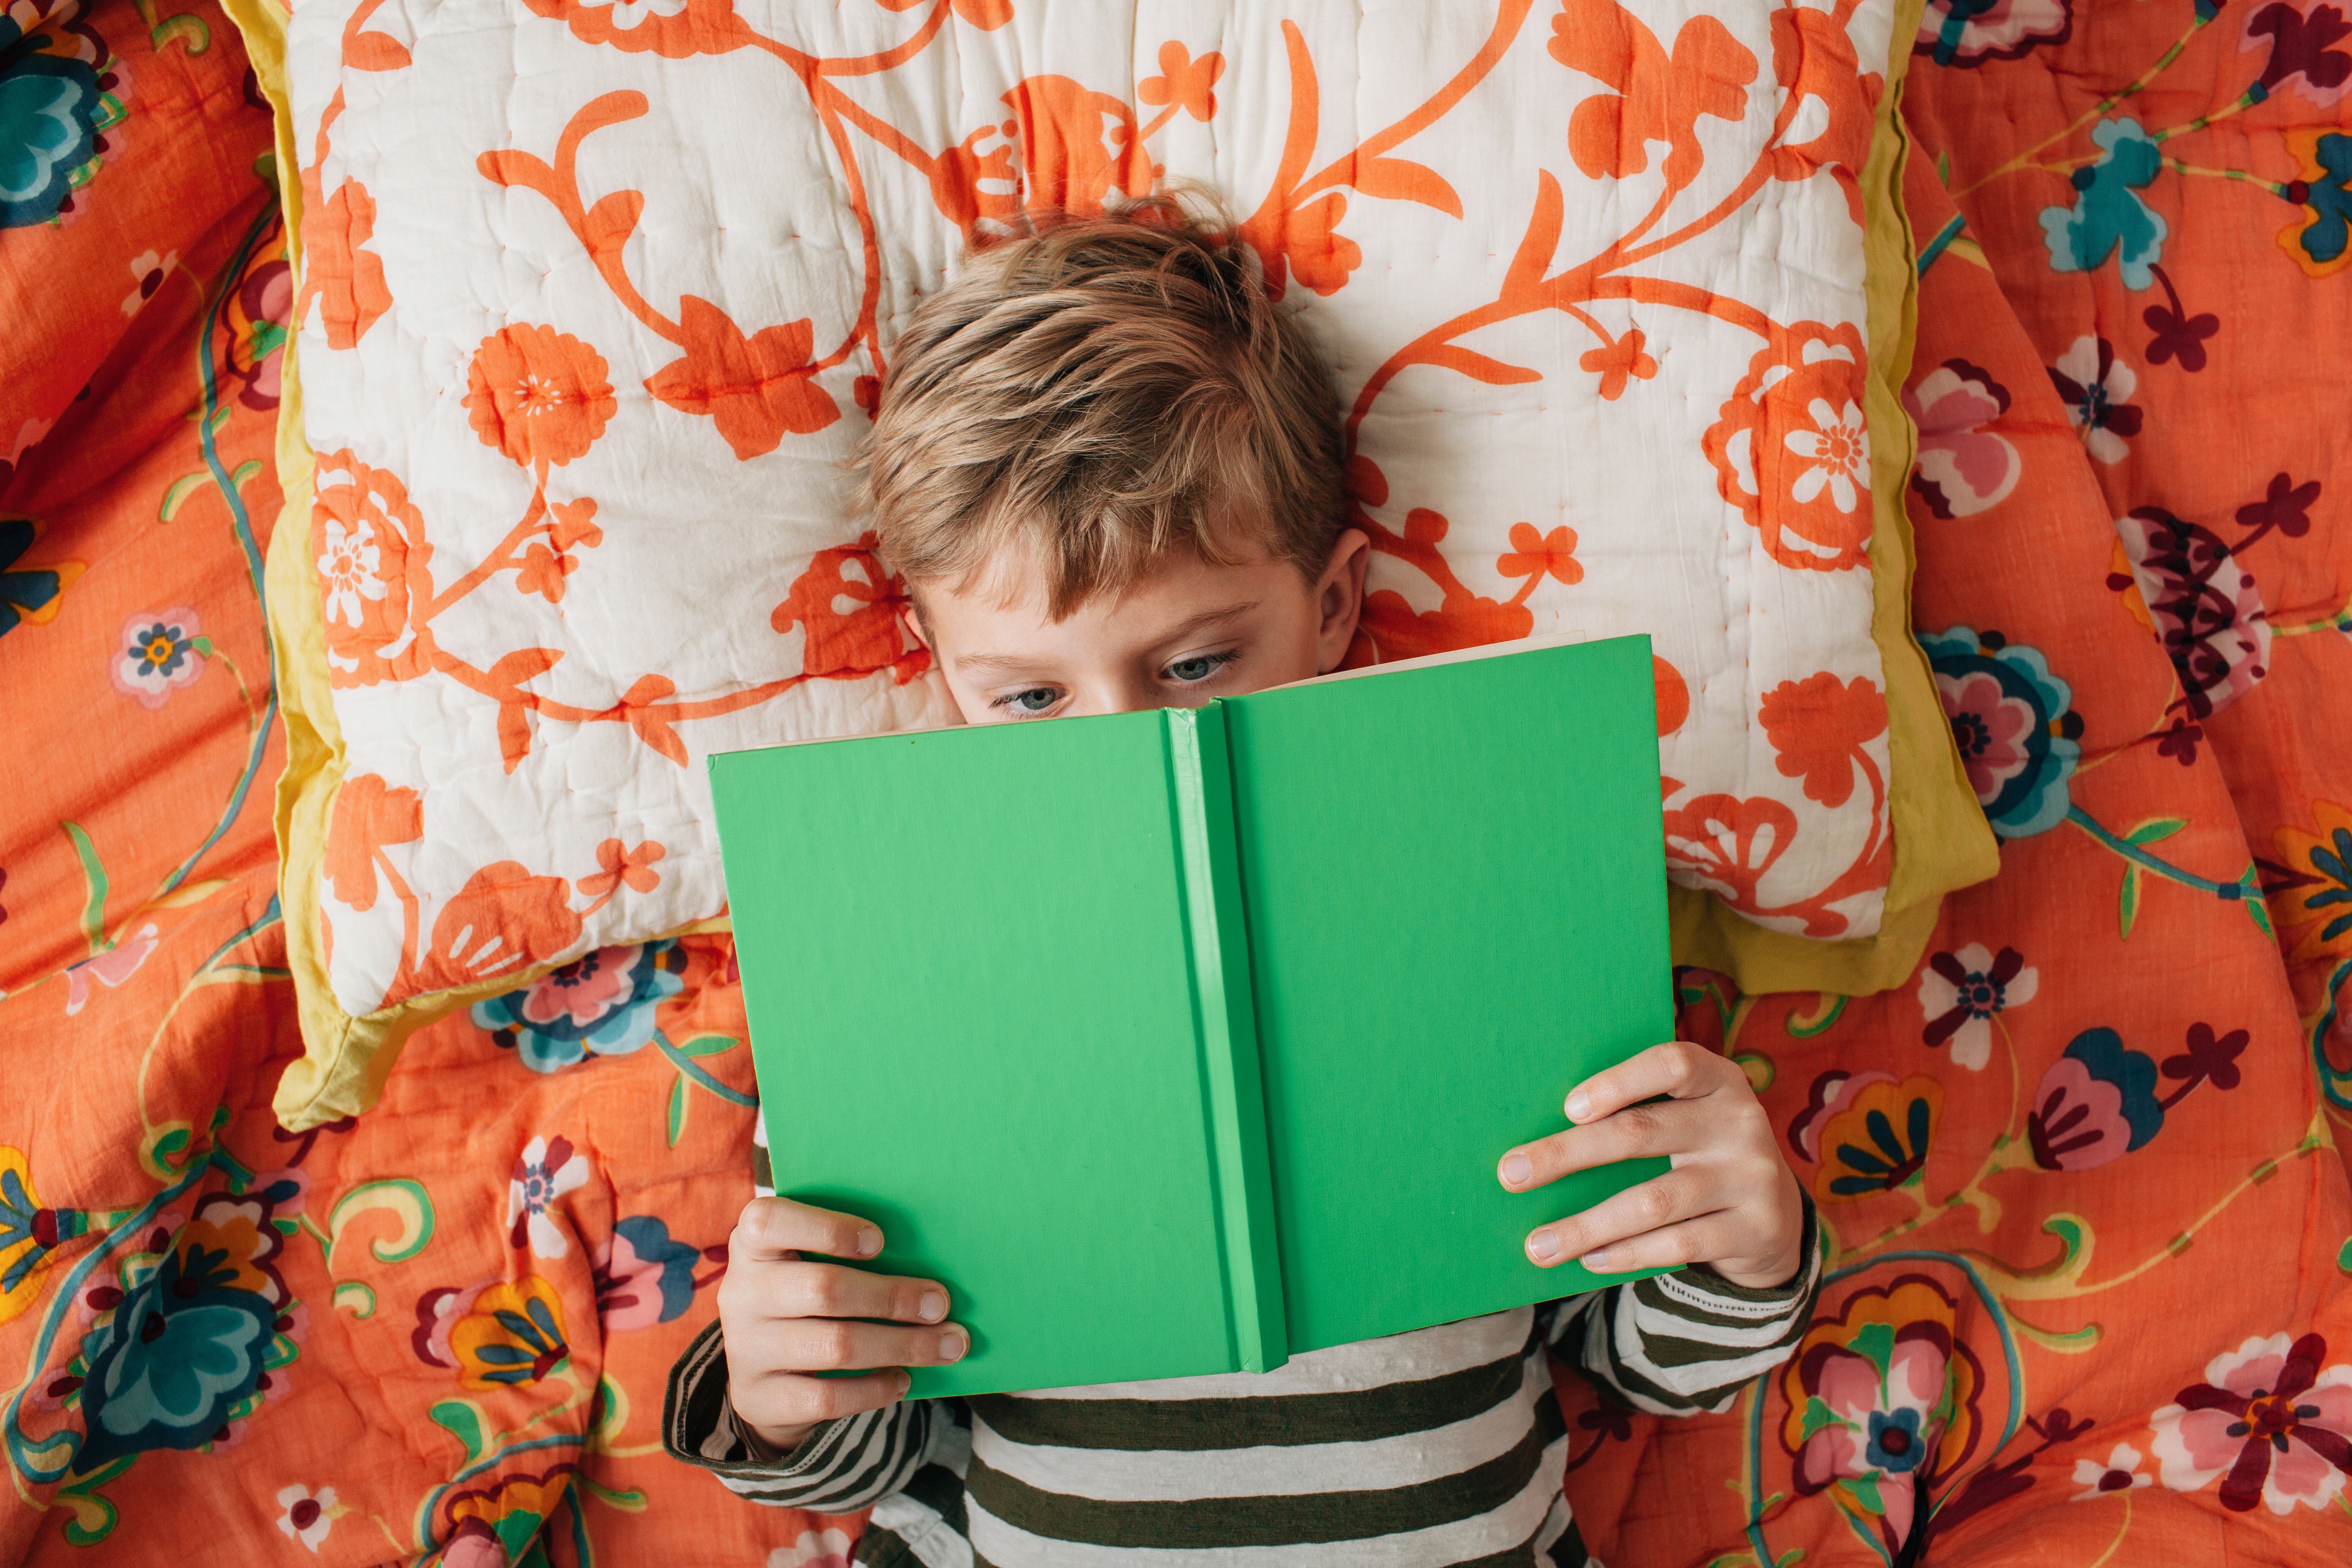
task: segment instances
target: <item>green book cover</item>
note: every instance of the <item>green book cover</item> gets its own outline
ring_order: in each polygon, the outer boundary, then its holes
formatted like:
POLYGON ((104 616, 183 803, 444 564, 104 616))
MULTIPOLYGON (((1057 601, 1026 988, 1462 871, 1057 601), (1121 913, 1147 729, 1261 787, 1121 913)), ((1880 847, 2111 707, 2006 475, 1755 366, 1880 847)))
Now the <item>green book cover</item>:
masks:
POLYGON ((1554 1298, 1620 1279, 1528 1262, 1524 1233, 1665 1168, 1633 1162, 1515 1195, 1493 1176, 1506 1147, 1565 1127, 1559 1102, 1573 1082, 1673 1034, 1650 649, 1636 637, 1337 677, 1181 710, 882 736, 716 755, 709 765, 776 1185, 785 1195, 875 1218, 888 1242, 875 1268, 941 1279, 974 1342, 963 1363, 913 1372, 915 1397, 1275 1368, 1290 1354, 1554 1298))

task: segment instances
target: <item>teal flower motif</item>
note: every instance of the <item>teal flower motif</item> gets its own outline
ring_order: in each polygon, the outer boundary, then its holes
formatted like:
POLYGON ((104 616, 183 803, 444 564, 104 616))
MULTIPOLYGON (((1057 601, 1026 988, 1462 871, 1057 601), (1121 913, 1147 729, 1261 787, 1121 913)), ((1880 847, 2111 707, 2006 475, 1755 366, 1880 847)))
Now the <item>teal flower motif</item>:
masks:
POLYGON ((52 616, 68 575, 56 566, 42 568, 22 567, 16 564, 32 547, 37 537, 32 521, 22 518, 0 518, 0 637, 29 619, 37 623, 52 616))
POLYGON ((583 1061, 589 1054, 611 1056, 633 1053, 654 1040, 658 1004, 683 991, 687 953, 672 940, 598 949, 520 989, 474 1005, 471 1017, 500 1047, 516 1049, 526 1067, 538 1073, 553 1073, 583 1061))
POLYGON ((2163 166, 2158 143, 2130 117, 2102 121, 2091 133, 2102 154, 2095 163, 2074 169, 2070 179, 2079 195, 2074 207, 2054 206, 2042 210, 2041 219, 2053 270, 2091 272, 2105 265, 2109 256, 2119 252, 2120 274, 2127 289, 2139 291, 2153 286, 2152 266, 2161 259, 2161 246, 2168 232, 2165 221, 2135 193, 2151 184, 2163 166))
POLYGON ((230 1408, 254 1391, 272 1341, 278 1307, 260 1293, 223 1282, 239 1276, 222 1256, 189 1249, 173 1251, 115 1307, 110 1321, 94 1332, 80 1391, 89 1430, 75 1464, 85 1474, 122 1455, 161 1448, 191 1449, 215 1438, 228 1419, 230 1408))
POLYGON ((94 156, 102 106, 97 70, 88 62, 16 49, 23 40, 14 39, 0 47, 0 229, 45 222, 55 215, 70 190, 73 174, 94 156))
POLYGON ((2029 837, 2047 831, 2066 818, 2070 805, 2070 781, 2079 757, 2082 719, 2071 710, 2071 691, 2035 648, 2007 643, 1997 631, 1979 634, 1966 626, 1920 637, 1966 772, 1992 828, 2004 839, 2029 837))
POLYGON ((2352 250, 2352 135, 2331 132, 2290 133, 2289 147, 2302 156, 2307 177, 2290 182, 2284 189, 2284 200, 2309 212, 2308 220, 2289 229, 2285 235, 2304 254, 2305 268, 2317 277, 2346 265, 2347 250, 2352 250))

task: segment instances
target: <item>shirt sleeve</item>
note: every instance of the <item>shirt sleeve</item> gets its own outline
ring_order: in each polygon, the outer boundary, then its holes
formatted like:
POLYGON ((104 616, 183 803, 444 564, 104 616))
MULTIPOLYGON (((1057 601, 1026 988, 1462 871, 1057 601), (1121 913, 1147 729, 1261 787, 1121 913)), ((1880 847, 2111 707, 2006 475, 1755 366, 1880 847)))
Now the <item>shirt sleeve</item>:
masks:
POLYGON ((1583 1369, 1634 1407, 1659 1415, 1727 1410, 1741 1385, 1783 1363, 1808 1329, 1821 1286, 1822 1259, 1816 1211, 1810 1195, 1804 1195, 1801 1268, 1786 1284, 1759 1290, 1737 1286, 1704 1265, 1656 1276, 1555 1304, 1548 1336, 1561 1349, 1574 1343, 1583 1369))
POLYGON ((738 1421, 728 1396, 726 1360, 720 1325, 715 1322, 699 1333, 672 1369, 665 1403, 663 1431, 666 1449, 675 1458, 712 1471, 731 1491, 756 1501, 825 1513, 853 1512, 897 1494, 926 1462, 943 1426, 939 1401, 907 1401, 819 1425, 790 1453, 777 1454, 738 1421))

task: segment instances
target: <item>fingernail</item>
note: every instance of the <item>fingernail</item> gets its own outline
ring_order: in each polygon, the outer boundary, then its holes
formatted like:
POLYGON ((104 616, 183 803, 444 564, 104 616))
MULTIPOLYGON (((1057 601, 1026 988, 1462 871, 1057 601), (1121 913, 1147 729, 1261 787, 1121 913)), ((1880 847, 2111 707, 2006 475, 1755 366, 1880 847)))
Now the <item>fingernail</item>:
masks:
POLYGON ((1532 1172, 1530 1162, 1525 1155, 1515 1153, 1506 1158, 1502 1164, 1501 1173, 1504 1184, 1512 1187, 1523 1186, 1531 1179, 1532 1172))
POLYGON ((861 1229, 857 1235, 856 1244, 856 1257, 872 1257, 881 1249, 882 1237, 877 1229, 869 1226, 861 1229))
POLYGON ((927 1291, 922 1296, 919 1304, 919 1315, 924 1321, 936 1321, 944 1315, 946 1309, 946 1299, 942 1293, 935 1291, 927 1291))
POLYGON ((1581 1121, 1589 1113, 1591 1101, 1585 1092, 1580 1089, 1570 1094, 1565 1103, 1565 1111, 1570 1120, 1581 1121))
POLYGON ((961 1333, 950 1332, 940 1335, 940 1353, 941 1361, 950 1363, 961 1359, 965 1352, 966 1343, 964 1337, 961 1333))
POLYGON ((1528 1237, 1526 1246, 1530 1257, 1539 1262, 1549 1262, 1559 1254, 1559 1243, 1556 1236, 1549 1230, 1538 1230, 1528 1237))
POLYGON ((902 1397, 908 1392, 911 1386, 911 1376, 908 1372, 901 1370, 895 1375, 898 1395, 902 1397))
POLYGON ((1613 1267, 1611 1253, 1606 1249, 1599 1249, 1585 1254, 1580 1261, 1587 1269, 1604 1272, 1613 1267))

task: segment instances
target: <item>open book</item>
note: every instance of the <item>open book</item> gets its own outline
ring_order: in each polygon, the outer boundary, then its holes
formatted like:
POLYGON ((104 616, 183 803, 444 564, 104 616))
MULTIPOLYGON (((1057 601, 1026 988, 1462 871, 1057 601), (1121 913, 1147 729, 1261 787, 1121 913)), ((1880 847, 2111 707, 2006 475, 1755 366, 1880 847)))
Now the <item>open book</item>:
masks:
POLYGON ((1510 645, 1221 700, 1202 708, 894 734, 715 755, 709 764, 773 1172, 781 1194, 876 1220, 887 1240, 875 1268, 943 1280, 973 1346, 960 1364, 913 1371, 914 1397, 1272 1369, 1292 1354, 1547 1300, 1620 1279, 1528 1262, 1524 1234, 1665 1168, 1637 1161, 1512 1194, 1494 1176, 1507 1147, 1566 1127, 1559 1102, 1576 1080, 1673 1035, 1652 660, 1643 637, 1576 645, 1510 645))

